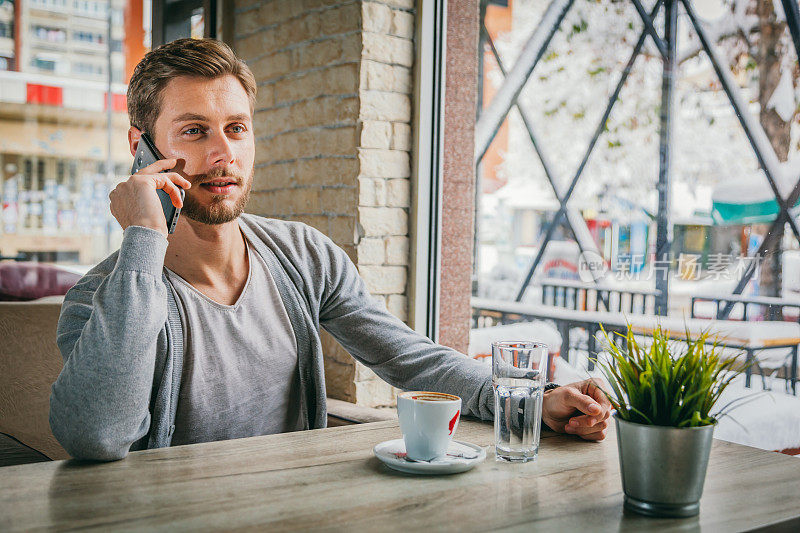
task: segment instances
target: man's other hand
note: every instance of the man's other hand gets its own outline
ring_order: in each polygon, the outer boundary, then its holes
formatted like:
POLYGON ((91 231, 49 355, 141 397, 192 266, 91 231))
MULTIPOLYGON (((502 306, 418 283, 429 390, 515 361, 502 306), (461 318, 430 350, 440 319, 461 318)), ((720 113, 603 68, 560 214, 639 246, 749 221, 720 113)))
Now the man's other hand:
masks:
POLYGON ((542 412, 542 418, 544 423, 555 431, 576 435, 584 439, 598 441, 604 439, 610 413, 612 407, 609 401, 594 380, 589 379, 584 381, 572 383, 544 393, 542 412))

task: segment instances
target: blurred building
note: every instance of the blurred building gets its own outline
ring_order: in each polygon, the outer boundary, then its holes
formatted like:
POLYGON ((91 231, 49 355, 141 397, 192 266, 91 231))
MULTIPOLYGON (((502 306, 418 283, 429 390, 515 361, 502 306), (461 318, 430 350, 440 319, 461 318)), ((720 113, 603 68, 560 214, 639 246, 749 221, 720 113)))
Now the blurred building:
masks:
POLYGON ((108 193, 118 179, 126 175, 132 161, 127 144, 126 84, 132 67, 141 57, 147 43, 143 0, 0 0, 0 178, 0 197, 2 204, 0 223, 0 256, 23 255, 32 260, 92 263, 106 255, 118 242, 121 232, 108 210, 108 193))

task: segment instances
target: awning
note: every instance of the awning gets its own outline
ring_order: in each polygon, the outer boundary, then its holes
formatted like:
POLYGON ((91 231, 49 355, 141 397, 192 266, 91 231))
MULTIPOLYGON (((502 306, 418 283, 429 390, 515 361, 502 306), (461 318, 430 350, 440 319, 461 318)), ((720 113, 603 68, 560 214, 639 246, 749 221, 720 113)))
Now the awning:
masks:
MULTIPOLYGON (((776 200, 769 201, 745 203, 734 203, 714 202, 712 209, 712 217, 715 224, 720 225, 751 224, 760 223, 768 223, 774 220, 779 212, 779 207, 776 200)), ((799 201, 796 205, 800 205, 799 201)))
MULTIPOLYGON (((760 171, 746 176, 730 180, 716 187, 712 195, 712 210, 711 215, 715 225, 730 225, 764 223, 768 223, 775 220, 779 212, 779 206, 765 176, 760 171)), ((793 189, 794 183, 789 183, 788 177, 780 176, 778 185, 780 190, 787 191, 793 189)), ((799 199, 793 208, 800 205, 799 199)))

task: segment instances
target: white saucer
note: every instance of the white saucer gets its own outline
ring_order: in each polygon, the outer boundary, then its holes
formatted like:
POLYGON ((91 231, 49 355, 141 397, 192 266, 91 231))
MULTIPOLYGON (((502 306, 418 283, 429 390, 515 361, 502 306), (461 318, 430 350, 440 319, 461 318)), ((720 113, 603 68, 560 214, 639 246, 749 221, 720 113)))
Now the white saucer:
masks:
POLYGON ((405 457, 405 445, 402 438, 379 443, 373 449, 375 456, 389 467, 403 472, 417 474, 450 474, 464 472, 483 462, 486 456, 486 450, 474 444, 457 441, 452 441, 447 451, 447 456, 429 461, 415 461, 405 457))

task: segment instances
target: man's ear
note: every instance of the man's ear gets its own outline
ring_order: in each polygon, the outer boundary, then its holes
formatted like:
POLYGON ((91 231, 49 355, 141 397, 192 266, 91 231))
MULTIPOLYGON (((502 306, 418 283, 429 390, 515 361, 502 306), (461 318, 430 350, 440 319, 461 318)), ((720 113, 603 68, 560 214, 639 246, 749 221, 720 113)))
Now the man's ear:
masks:
POLYGON ((128 137, 131 155, 135 157, 136 152, 138 145, 142 132, 141 130, 134 126, 131 126, 128 131, 128 137))

